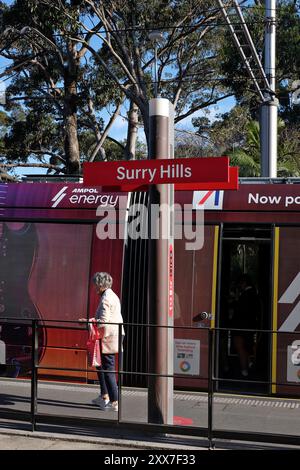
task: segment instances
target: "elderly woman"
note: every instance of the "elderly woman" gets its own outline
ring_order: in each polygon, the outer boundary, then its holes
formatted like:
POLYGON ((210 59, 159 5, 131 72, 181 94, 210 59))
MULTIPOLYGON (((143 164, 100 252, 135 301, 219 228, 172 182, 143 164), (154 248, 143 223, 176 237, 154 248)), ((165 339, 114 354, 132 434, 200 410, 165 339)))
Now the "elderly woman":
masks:
MULTIPOLYGON (((103 399, 106 408, 114 411, 118 411, 118 389, 116 381, 116 376, 115 372, 109 372, 115 370, 115 356, 118 351, 119 343, 118 338, 119 328, 118 324, 123 323, 123 319, 121 313, 120 301, 118 297, 111 288, 113 281, 111 275, 105 272, 96 272, 93 277, 93 281, 96 292, 100 297, 100 301, 95 315, 100 331, 103 329, 101 336, 101 348, 102 364, 97 370, 100 386, 100 396, 93 400, 94 405, 99 405, 103 404, 103 399)), ((122 327, 122 336, 125 335, 123 325, 122 327)))

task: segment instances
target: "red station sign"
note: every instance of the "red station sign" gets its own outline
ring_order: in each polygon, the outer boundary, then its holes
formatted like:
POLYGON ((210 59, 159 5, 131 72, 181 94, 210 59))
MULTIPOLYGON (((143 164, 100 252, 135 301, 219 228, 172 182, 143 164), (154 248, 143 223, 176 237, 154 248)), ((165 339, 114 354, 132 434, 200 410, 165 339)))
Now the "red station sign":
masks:
POLYGON ((89 186, 122 187, 132 187, 137 188, 150 185, 167 184, 187 184, 203 182, 207 183, 211 185, 211 181, 228 184, 230 182, 229 157, 209 157, 207 158, 193 158, 171 159, 147 160, 83 163, 83 168, 84 184, 89 186))
POLYGON ((206 190, 212 190, 210 189, 219 190, 236 190, 239 188, 238 175, 238 167, 229 167, 229 179, 227 182, 219 181, 202 182, 200 181, 197 183, 178 183, 174 185, 176 191, 206 190))

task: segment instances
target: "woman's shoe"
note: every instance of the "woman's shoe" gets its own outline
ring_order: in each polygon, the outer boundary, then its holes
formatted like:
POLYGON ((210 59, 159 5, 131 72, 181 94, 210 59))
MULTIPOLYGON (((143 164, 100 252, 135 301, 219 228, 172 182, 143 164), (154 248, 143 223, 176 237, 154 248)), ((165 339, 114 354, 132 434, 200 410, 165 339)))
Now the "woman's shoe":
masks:
POLYGON ((117 412, 118 410, 118 402, 112 402, 108 401, 110 402, 105 406, 105 409, 117 412))
POLYGON ((101 396, 100 394, 99 396, 92 400, 92 404, 98 407, 102 411, 106 410, 105 409, 105 403, 102 397, 101 396))
POLYGON ((92 402, 94 405, 102 407, 107 405, 109 403, 109 399, 103 399, 101 395, 99 395, 99 396, 92 400, 92 402))

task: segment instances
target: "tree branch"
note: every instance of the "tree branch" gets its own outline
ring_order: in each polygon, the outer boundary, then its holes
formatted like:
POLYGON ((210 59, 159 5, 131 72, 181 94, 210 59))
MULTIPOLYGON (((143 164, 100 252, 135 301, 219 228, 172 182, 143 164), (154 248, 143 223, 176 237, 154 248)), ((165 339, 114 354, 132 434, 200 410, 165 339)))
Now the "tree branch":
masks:
POLYGON ((226 98, 233 96, 234 96, 234 93, 230 93, 217 98, 216 98, 213 100, 209 100, 200 104, 199 105, 192 108, 187 112, 186 113, 176 117, 174 121, 175 123, 179 122, 187 117, 191 115, 197 111, 204 108, 217 103, 217 102, 221 101, 226 98))
POLYGON ((95 158, 101 147, 102 147, 105 140, 108 135, 108 133, 118 115, 119 115, 121 107, 123 103, 123 101, 122 100, 117 106, 106 127, 99 141, 96 145, 89 160, 90 162, 94 161, 95 158))

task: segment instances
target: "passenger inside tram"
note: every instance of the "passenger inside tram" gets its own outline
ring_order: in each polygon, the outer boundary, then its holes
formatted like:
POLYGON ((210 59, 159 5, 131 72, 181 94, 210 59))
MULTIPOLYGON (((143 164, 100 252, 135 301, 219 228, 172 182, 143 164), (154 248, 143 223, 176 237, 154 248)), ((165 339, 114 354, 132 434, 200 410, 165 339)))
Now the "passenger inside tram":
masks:
POLYGON ((257 330, 260 322, 260 301, 255 287, 249 275, 244 273, 240 278, 238 282, 237 296, 235 301, 231 306, 232 311, 231 324, 232 329, 231 333, 234 347, 239 357, 240 371, 242 377, 248 377, 250 369, 254 366, 255 352, 255 345, 256 331, 248 331, 251 330, 257 330))

